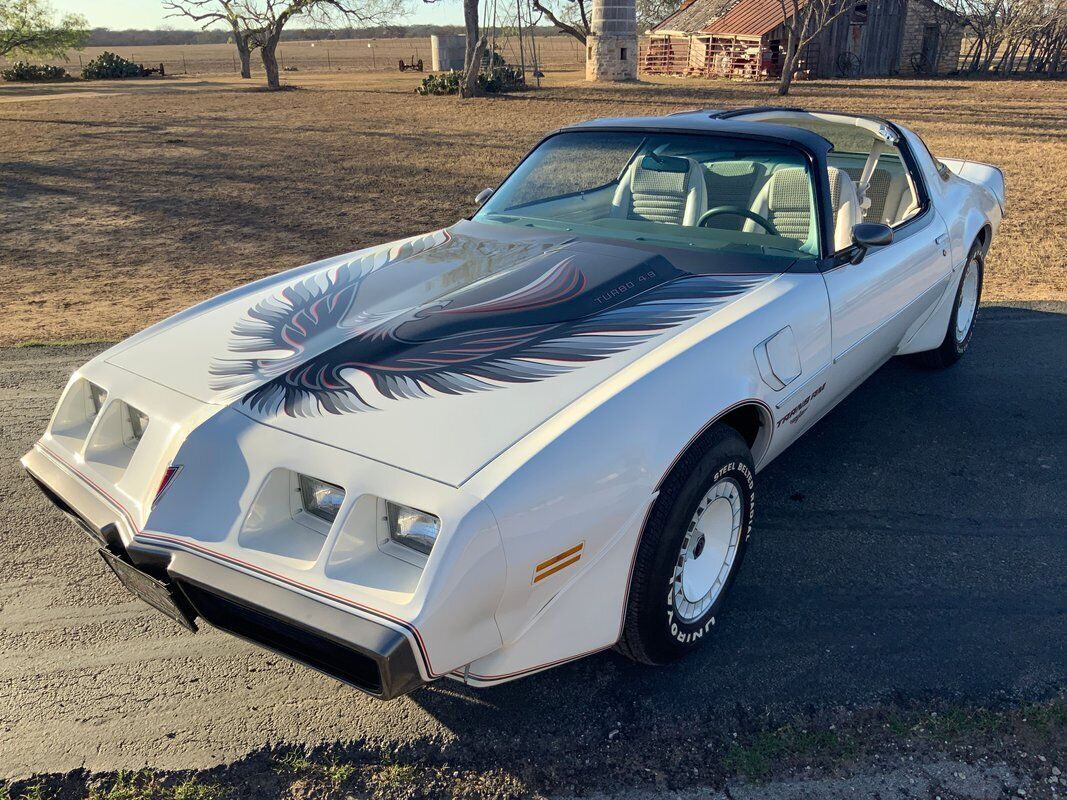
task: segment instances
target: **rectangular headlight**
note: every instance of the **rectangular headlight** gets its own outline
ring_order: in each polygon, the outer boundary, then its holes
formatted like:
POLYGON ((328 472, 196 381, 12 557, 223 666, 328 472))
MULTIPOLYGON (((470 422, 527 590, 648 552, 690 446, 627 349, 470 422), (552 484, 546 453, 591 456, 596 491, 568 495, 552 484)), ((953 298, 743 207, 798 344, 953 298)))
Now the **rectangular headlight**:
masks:
POLYGON ((134 448, 143 436, 144 432, 148 425, 149 419, 147 415, 132 406, 125 404, 126 418, 123 428, 123 442, 128 447, 134 448))
POLYGON ((344 498, 345 492, 341 487, 304 475, 299 475, 299 486, 304 510, 309 513, 331 523, 335 520, 344 498))
POLYGON ((107 392, 103 389, 92 382, 86 381, 87 391, 87 398, 89 402, 89 406, 87 416, 90 420, 95 418, 99 413, 107 397, 107 392))
POLYGON ((387 501, 387 517, 390 539, 423 554, 429 555, 435 542, 440 529, 440 520, 433 515, 402 505, 387 501))

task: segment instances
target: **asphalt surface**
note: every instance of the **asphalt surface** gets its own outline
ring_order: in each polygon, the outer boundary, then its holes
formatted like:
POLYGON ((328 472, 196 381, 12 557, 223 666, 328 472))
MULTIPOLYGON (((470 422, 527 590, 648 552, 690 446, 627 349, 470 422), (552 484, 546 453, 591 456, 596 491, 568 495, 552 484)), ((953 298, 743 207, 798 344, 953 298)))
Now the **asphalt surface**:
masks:
POLYGON ((722 736, 743 717, 892 703, 1011 703, 1051 696, 1067 685, 1067 302, 1031 307, 984 307, 968 357, 952 369, 935 373, 892 361, 760 475, 755 537, 728 609, 705 651, 676 667, 648 670, 609 652, 491 690, 474 690, 446 681, 390 704, 377 703, 320 675, 209 629, 192 636, 125 594, 101 564, 87 538, 51 508, 22 475, 16 460, 37 438, 70 371, 96 351, 85 347, 0 349, 0 719, 0 777, 69 769, 192 768, 228 761, 269 745, 355 742, 389 751, 462 753, 490 764, 521 757, 573 758, 635 728, 675 730, 693 720, 723 720, 722 736))

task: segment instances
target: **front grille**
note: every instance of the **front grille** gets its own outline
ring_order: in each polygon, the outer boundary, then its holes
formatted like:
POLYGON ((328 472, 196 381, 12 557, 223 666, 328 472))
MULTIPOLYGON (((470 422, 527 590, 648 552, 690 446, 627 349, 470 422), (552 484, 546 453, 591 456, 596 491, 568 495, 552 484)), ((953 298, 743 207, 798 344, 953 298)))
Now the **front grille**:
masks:
POLYGON ((218 595, 186 581, 178 580, 178 584, 199 615, 214 626, 239 637, 246 639, 327 674, 371 694, 382 695, 382 678, 377 662, 367 655, 314 632, 260 610, 218 595))

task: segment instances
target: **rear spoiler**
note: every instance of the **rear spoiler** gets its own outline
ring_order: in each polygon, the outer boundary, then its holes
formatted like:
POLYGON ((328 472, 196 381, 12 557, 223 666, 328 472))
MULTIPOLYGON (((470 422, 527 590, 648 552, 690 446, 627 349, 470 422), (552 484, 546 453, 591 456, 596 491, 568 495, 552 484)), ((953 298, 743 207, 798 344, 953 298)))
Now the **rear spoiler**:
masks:
POLYGON ((1004 176, 1002 171, 997 167, 983 163, 953 159, 938 159, 942 164, 958 176, 968 181, 984 187, 992 193, 1000 206, 1003 215, 1005 211, 1006 201, 1004 176))

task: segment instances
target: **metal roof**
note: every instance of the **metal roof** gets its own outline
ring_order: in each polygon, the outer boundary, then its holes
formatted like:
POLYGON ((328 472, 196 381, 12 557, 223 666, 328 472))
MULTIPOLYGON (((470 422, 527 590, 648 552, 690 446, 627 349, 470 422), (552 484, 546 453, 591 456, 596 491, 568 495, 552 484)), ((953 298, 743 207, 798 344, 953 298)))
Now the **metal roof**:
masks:
POLYGON ((651 29, 652 34, 675 33, 692 34, 698 32, 728 11, 732 6, 736 4, 737 0, 686 0, 676 11, 651 29))
POLYGON ((705 27, 701 32, 716 35, 761 37, 781 25, 786 20, 782 0, 742 0, 724 15, 705 27))

